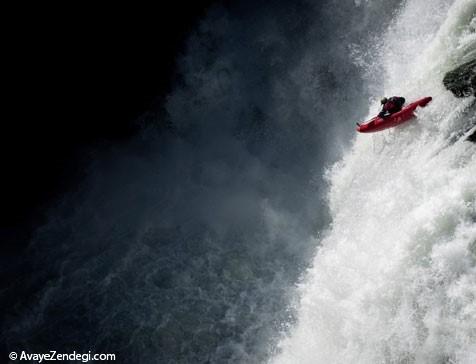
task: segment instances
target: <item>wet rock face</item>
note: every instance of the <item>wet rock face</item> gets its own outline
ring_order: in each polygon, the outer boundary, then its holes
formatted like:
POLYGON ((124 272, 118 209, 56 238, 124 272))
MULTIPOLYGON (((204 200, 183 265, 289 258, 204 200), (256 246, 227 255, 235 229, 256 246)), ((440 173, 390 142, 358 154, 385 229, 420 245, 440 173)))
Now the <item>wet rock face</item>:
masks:
POLYGON ((472 95, 476 95, 476 59, 465 63, 451 71, 446 74, 443 80, 444 86, 449 90, 457 97, 467 97, 472 95))

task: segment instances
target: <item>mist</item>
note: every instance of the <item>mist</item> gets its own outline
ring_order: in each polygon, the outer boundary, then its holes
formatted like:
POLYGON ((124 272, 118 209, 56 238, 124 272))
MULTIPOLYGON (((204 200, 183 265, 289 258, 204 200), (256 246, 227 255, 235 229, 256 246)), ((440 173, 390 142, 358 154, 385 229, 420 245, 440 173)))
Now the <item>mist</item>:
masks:
POLYGON ((6 303, 15 295, 16 305, 7 311, 2 339, 9 351, 20 347, 33 353, 49 350, 115 352, 119 362, 263 362, 274 352, 276 343, 295 319, 292 304, 296 282, 311 262, 321 234, 330 223, 323 172, 347 150, 354 135, 354 122, 367 115, 369 101, 380 88, 368 89, 364 64, 373 60, 366 47, 390 19, 377 14, 394 11, 396 4, 370 5, 366 2, 306 1, 257 2, 240 1, 227 7, 214 6, 189 38, 185 52, 177 57, 178 80, 165 101, 163 119, 149 123, 155 112, 143 116, 143 131, 133 141, 87 152, 93 159, 82 180, 50 209, 48 223, 38 228, 22 261, 7 268, 19 274, 3 294, 6 303))

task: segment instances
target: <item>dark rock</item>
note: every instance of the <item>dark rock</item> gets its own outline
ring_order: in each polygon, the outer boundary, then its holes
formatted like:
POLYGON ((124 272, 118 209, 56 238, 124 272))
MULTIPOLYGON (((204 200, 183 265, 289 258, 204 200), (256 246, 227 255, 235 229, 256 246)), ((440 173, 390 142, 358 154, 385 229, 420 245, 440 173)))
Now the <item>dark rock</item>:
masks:
POLYGON ((469 141, 476 143, 476 131, 475 131, 466 139, 469 141))
POLYGON ((476 59, 475 59, 463 64, 451 71, 447 72, 443 80, 444 86, 449 90, 457 97, 467 97, 472 95, 476 95, 476 59))

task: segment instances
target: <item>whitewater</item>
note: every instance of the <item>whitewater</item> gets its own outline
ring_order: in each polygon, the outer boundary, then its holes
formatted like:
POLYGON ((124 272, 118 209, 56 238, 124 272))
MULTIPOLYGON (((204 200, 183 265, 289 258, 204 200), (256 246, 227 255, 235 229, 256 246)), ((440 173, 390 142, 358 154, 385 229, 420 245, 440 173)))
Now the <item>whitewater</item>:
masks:
POLYGON ((212 7, 188 39, 182 54, 177 56, 177 79, 160 110, 152 110, 137 121, 144 131, 127 142, 84 150, 91 162, 73 189, 52 203, 24 251, 0 265, 0 274, 8 280, 0 292, 0 347, 5 352, 78 352, 114 353, 120 363, 274 363, 279 364, 476 363, 476 145, 466 139, 476 131, 475 97, 457 98, 441 84, 445 73, 476 57, 476 0, 387 1, 365 0, 280 0, 260 2, 241 0, 212 7), (373 134, 358 134, 354 126, 378 113, 380 97, 403 96, 409 102, 428 95, 434 99, 427 107, 417 110, 417 117, 401 126, 373 134))
MULTIPOLYGON (((285 335, 279 345, 279 353, 272 359, 272 363, 476 363, 476 145, 466 140, 467 135, 474 133, 476 123, 475 98, 457 99, 441 83, 445 73, 476 56, 476 4, 475 0, 439 1, 408 0, 398 11, 382 39, 365 52, 360 52, 359 65, 367 69, 369 77, 377 72, 383 77, 385 96, 402 95, 409 101, 430 95, 434 98, 427 108, 417 110, 417 119, 403 126, 373 135, 357 135, 350 150, 326 172, 329 185, 328 200, 332 223, 322 240, 311 265, 298 284, 297 322, 285 335)), ((368 116, 374 116, 379 106, 373 99, 368 116)))

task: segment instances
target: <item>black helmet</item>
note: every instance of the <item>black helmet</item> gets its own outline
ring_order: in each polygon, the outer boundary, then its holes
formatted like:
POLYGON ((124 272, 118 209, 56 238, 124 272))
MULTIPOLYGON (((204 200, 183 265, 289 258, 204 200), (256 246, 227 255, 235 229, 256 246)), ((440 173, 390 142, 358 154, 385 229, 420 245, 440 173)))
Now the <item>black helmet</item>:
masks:
POLYGON ((383 97, 380 102, 382 103, 380 104, 384 104, 387 103, 388 99, 385 97, 383 97))

